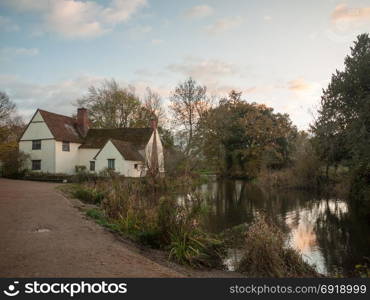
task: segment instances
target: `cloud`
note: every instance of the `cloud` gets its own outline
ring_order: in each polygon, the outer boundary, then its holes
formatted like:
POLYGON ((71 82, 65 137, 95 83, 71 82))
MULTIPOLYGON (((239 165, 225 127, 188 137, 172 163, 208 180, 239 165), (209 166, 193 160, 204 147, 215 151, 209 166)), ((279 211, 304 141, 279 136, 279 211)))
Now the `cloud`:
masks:
POLYGON ((354 23, 359 23, 366 22, 370 21, 370 7, 356 8, 351 8, 346 5, 348 4, 340 4, 335 7, 335 8, 331 15, 331 19, 333 23, 345 22, 354 23))
POLYGON ((195 6, 186 11, 185 16, 192 18, 200 18, 212 15, 213 13, 213 8, 207 5, 197 5, 199 6, 195 6))
POLYGON ((302 78, 298 78, 290 81, 287 83, 287 88, 292 91, 297 92, 302 92, 310 90, 313 88, 314 88, 314 84, 307 81, 302 78))
POLYGON ((137 26, 132 27, 128 30, 128 34, 129 32, 131 38, 135 39, 139 39, 144 37, 147 34, 151 32, 152 32, 153 28, 151 26, 147 25, 139 25, 137 26))
POLYGON ((210 33, 216 34, 221 33, 223 33, 239 27, 243 22, 243 18, 239 16, 235 17, 231 17, 220 19, 214 23, 206 27, 206 30, 210 33))
POLYGON ((325 30, 325 35, 331 40, 338 43, 351 43, 356 35, 363 33, 364 31, 368 31, 370 24, 370 6, 367 7, 357 8, 350 7, 346 4, 342 3, 342 4, 337 5, 331 14, 330 19, 330 25, 326 31, 325 30))
POLYGON ((7 47, 3 48, 0 48, 0 53, 1 59, 11 59, 17 56, 26 56, 30 57, 31 56, 35 56, 39 54, 39 49, 35 48, 20 48, 7 47))
POLYGON ((226 96, 232 89, 240 90, 240 86, 234 84, 236 78, 240 77, 241 71, 239 67, 229 62, 217 59, 203 59, 192 57, 187 57, 181 62, 168 65, 166 69, 171 72, 181 75, 182 80, 186 77, 191 77, 198 81, 201 85, 206 85, 210 94, 226 96))
POLYGON ((152 39, 151 42, 153 45, 158 45, 163 43, 164 41, 161 39, 152 39))
POLYGON ((87 90, 89 86, 97 84, 101 82, 104 78, 89 76, 81 76, 72 80, 66 80, 50 84, 39 84, 27 82, 16 76, 0 74, 0 79, 1 85, 5 87, 5 91, 9 94, 10 98, 16 103, 19 113, 24 117, 29 118, 37 108, 42 108, 54 112, 65 114, 71 114, 75 112, 75 108, 73 105, 74 100, 82 96, 87 90))
POLYGON ((6 17, 2 16, 0 16, 0 29, 1 31, 10 32, 18 31, 20 30, 19 26, 10 19, 6 17))
POLYGON ((215 77, 233 75, 237 73, 237 69, 235 65, 220 60, 212 59, 201 59, 189 57, 182 62, 183 63, 171 64, 166 67, 169 71, 180 73, 186 76, 190 76, 201 80, 208 79, 215 77))
MULTIPOLYGON (((17 76, 6 74, 0 74, 0 82, 3 90, 10 96, 11 100, 16 103, 18 112, 22 116, 28 121, 37 108, 45 109, 49 111, 67 115, 70 115, 76 112, 75 100, 81 98, 88 90, 89 86, 99 86, 105 78, 104 77, 87 75, 79 76, 73 79, 63 80, 47 84, 41 84, 32 82, 28 82, 17 76)), ((158 93, 163 97, 168 97, 170 91, 168 87, 164 85, 157 85, 149 80, 137 80, 129 82, 121 79, 115 80, 123 87, 133 86, 137 94, 141 97, 144 95, 148 86, 152 87, 152 90, 158 93)))
POLYGON ((272 20, 272 17, 268 15, 267 15, 263 17, 264 20, 268 22, 272 20))
POLYGON ((99 36, 111 31, 117 25, 128 21, 138 10, 146 5, 146 0, 111 0, 108 6, 103 6, 97 2, 93 1, 69 0, 42 0, 38 1, 28 0, 5 0, 5 3, 12 8, 22 12, 28 12, 39 13, 43 23, 44 31, 55 32, 63 37, 72 39, 75 38, 89 38, 99 36))

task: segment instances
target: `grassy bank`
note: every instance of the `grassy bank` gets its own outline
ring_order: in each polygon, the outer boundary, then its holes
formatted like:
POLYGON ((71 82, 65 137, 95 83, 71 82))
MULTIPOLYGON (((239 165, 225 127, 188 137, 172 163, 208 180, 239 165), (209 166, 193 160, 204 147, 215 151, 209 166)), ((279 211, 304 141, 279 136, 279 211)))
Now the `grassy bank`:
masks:
POLYGON ((72 197, 77 198, 86 203, 95 204, 86 211, 87 215, 101 225, 141 245, 165 251, 169 260, 196 268, 209 268, 224 269, 223 261, 225 257, 227 248, 241 246, 245 254, 237 269, 248 276, 268 277, 272 276, 283 277, 296 275, 291 268, 292 264, 301 265, 300 276, 314 276, 315 272, 301 261, 299 254, 291 250, 284 250, 285 246, 281 242, 282 237, 278 231, 267 230, 270 234, 260 231, 255 241, 250 241, 251 237, 250 231, 257 227, 241 225, 237 228, 218 235, 212 234, 205 230, 204 217, 208 209, 206 205, 205 196, 197 192, 195 181, 189 178, 173 179, 155 179, 151 178, 135 179, 113 177, 108 180, 102 180, 80 184, 74 184, 64 185, 62 189, 72 197), (266 262, 270 261, 271 268, 284 271, 268 272, 264 271, 266 266, 254 257, 258 253, 263 253, 266 262), (279 261, 275 259, 277 249, 284 254, 284 259, 279 261), (173 192, 180 192, 186 196, 179 200, 173 192), (250 245, 254 245, 254 250, 250 251, 250 245), (290 267, 285 267, 284 263, 290 263, 290 267), (267 249, 262 247, 268 243, 267 249))
POLYGON ((142 179, 129 179, 113 177, 108 180, 103 180, 92 183, 77 184, 65 186, 64 190, 74 197, 91 204, 96 204, 96 208, 88 210, 87 215, 95 219, 97 223, 117 232, 140 244, 166 251, 170 259, 178 263, 190 265, 194 267, 221 267, 224 250, 222 242, 212 235, 203 230, 202 217, 207 211, 203 197, 195 190, 194 182, 190 179, 175 180, 146 178, 142 179), (174 189, 180 189, 187 195, 180 204, 174 193, 174 189))

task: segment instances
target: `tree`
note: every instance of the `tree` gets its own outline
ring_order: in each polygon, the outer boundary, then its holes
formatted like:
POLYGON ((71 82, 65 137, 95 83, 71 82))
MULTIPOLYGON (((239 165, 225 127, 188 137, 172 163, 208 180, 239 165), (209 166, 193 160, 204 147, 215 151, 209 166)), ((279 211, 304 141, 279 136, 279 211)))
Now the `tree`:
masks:
POLYGON ((232 91, 228 97, 221 100, 218 106, 207 111, 202 117, 199 123, 198 141, 202 141, 202 149, 207 161, 212 165, 217 168, 220 173, 229 176, 239 176, 252 178, 256 176, 262 165, 265 164, 269 167, 280 167, 288 164, 294 138, 296 134, 296 128, 292 125, 288 115, 274 114, 273 109, 265 106, 254 103, 249 103, 241 99, 241 93, 232 91))
POLYGON ((10 118, 11 114, 15 112, 15 104, 10 100, 8 95, 4 92, 0 91, 0 121, 1 123, 5 121, 10 118))
POLYGON ((88 89, 88 94, 77 101, 77 105, 86 107, 89 111, 89 117, 94 127, 101 128, 120 128, 133 127, 138 117, 141 105, 140 101, 133 88, 121 88, 116 81, 112 79, 111 81, 105 80, 99 88, 92 86, 88 89))
POLYGON ((193 146, 193 139, 199 120, 202 115, 210 106, 210 99, 206 96, 207 90, 205 86, 198 85, 196 81, 191 78, 189 78, 177 86, 170 98, 171 104, 170 109, 173 116, 173 121, 177 128, 185 134, 185 153, 189 154, 193 146))
POLYGON ((25 126, 21 117, 16 115, 16 105, 11 101, 6 93, 0 91, 0 151, 1 171, 3 176, 15 177, 19 175, 19 172, 25 170, 25 164, 27 156, 18 151, 18 143, 17 141, 23 131, 25 126))
POLYGON ((151 120, 156 119, 158 122, 158 126, 163 126, 165 122, 165 109, 164 111, 162 100, 159 94, 154 92, 148 87, 146 89, 146 93, 141 101, 141 105, 138 111, 137 117, 135 121, 135 127, 151 127, 151 120))
POLYGON ((323 95, 321 99, 321 106, 318 112, 318 117, 312 127, 320 157, 329 165, 346 164, 351 170, 353 174, 353 183, 359 187, 361 186, 367 190, 365 197, 370 209, 370 106, 370 39, 369 34, 360 34, 351 49, 351 54, 345 58, 345 67, 343 71, 337 70, 332 76, 331 81, 327 88, 323 91, 323 95))

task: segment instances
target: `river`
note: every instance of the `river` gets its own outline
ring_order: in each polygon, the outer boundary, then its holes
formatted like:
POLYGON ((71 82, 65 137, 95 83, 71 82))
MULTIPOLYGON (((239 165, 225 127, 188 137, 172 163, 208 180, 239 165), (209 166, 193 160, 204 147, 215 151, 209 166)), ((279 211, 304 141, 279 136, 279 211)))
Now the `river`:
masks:
MULTIPOLYGON (((370 257, 370 225, 358 216, 358 208, 355 208, 342 199, 322 197, 306 191, 287 190, 283 191, 265 191, 256 186, 245 181, 237 180, 220 180, 201 185, 200 190, 208 195, 209 212, 206 218, 206 225, 210 231, 217 233, 234 226, 244 223, 250 224, 254 219, 257 212, 263 212, 287 234, 289 244, 301 252, 305 260, 316 267, 317 271, 326 274, 332 274, 338 272, 349 275, 354 269, 355 265, 362 261, 364 257, 370 257)), ((228 257, 225 263, 231 271, 240 256, 240 251, 230 248, 228 257)))

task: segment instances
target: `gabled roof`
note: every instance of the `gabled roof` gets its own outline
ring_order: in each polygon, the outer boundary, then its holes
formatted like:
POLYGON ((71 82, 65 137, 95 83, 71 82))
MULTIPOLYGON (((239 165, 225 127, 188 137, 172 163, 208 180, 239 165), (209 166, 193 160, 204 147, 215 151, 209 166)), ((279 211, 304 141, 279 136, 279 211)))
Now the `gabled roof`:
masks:
MULTIPOLYGON (((105 129, 89 129, 85 138, 81 136, 77 128, 77 120, 74 118, 38 109, 35 114, 40 113, 47 126, 56 140, 61 141, 66 141, 83 144, 79 148, 85 148, 100 149, 106 144, 108 140, 115 140, 125 142, 130 144, 129 149, 130 147, 135 151, 144 149, 148 142, 153 132, 153 128, 127 128, 105 129)), ((24 132, 26 131, 30 123, 29 123, 24 132)), ((138 156, 134 155, 137 159, 138 156)))
POLYGON ((131 144, 134 149, 144 149, 150 138, 154 130, 150 128, 119 128, 117 129, 90 129, 87 134, 82 145, 81 144, 80 148, 101 148, 105 145, 108 140, 114 140, 123 141, 131 144))
POLYGON ((82 138, 77 130, 77 123, 76 119, 69 117, 61 115, 38 109, 38 111, 41 115, 52 134, 56 140, 61 141, 66 141, 78 143, 82 143, 82 138))
MULTIPOLYGON (((138 151, 131 143, 112 139, 111 139, 106 142, 107 144, 110 140, 112 143, 120 153, 123 157, 125 160, 134 161, 140 161, 144 162, 145 161, 143 157, 138 151)), ((95 156, 94 159, 98 156, 104 147, 106 145, 104 145, 95 156)))

